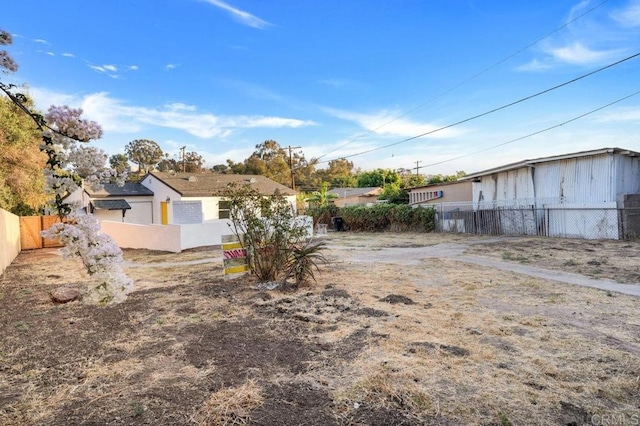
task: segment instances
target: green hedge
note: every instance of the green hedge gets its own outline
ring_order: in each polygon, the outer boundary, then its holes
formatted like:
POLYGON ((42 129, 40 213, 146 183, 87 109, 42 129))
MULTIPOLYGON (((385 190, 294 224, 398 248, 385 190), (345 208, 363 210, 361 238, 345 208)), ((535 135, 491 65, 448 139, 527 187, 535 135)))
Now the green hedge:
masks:
POLYGON ((314 225, 321 224, 328 224, 331 228, 332 222, 331 218, 338 215, 339 208, 332 204, 327 206, 317 207, 313 207, 306 210, 305 214, 312 216, 314 221, 314 225))
POLYGON ((424 208, 420 207, 414 208, 408 205, 386 204, 377 204, 371 207, 359 206, 351 206, 342 208, 338 213, 343 219, 348 230, 355 231, 377 232, 384 231, 393 231, 397 232, 408 231, 419 231, 430 232, 434 230, 434 222, 435 210, 431 208, 424 208))

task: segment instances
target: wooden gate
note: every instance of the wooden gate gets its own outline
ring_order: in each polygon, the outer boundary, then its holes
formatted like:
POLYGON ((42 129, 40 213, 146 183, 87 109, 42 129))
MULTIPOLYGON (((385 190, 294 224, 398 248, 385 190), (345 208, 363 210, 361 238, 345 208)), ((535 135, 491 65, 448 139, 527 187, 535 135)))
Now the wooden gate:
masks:
POLYGON ((58 241, 41 237, 41 231, 46 230, 55 223, 60 221, 59 216, 24 216, 20 218, 20 229, 21 249, 26 250, 53 247, 58 247, 62 246, 58 241))

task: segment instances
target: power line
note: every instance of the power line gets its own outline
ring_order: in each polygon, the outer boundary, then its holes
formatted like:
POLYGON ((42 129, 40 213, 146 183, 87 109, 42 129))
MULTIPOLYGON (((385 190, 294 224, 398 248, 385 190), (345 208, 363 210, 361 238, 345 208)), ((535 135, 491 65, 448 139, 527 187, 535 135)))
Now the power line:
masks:
POLYGON ((500 60, 478 72, 465 79, 461 82, 451 87, 428 99, 424 102, 370 130, 352 139, 332 150, 318 157, 317 160, 341 149, 355 141, 359 140, 396 121, 402 118, 449 93, 495 68, 528 49, 534 46, 549 37, 565 28, 574 22, 602 6, 610 0, 603 0, 603 1, 570 20, 543 36, 514 52, 506 56, 500 60))
POLYGON ((630 56, 570 80, 533 94, 493 109, 441 127, 389 144, 348 155, 339 157, 340 158, 351 158, 404 143, 413 140, 448 129, 473 120, 483 117, 507 108, 537 97, 586 78, 625 62, 640 56, 640 51, 630 56))
POLYGON ((563 126, 602 110, 628 99, 639 94, 640 94, 640 90, 639 90, 609 103, 560 123, 535 132, 511 140, 476 151, 451 158, 446 160, 424 165, 423 167, 430 167, 453 161, 503 146, 520 141, 563 126))

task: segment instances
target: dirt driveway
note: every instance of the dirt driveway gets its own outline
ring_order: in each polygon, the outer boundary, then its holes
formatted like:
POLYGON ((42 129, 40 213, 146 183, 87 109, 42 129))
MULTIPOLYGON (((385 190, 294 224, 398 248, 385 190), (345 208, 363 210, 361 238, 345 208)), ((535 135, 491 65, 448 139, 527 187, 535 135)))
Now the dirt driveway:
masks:
POLYGON ((222 281, 219 249, 207 248, 175 254, 135 250, 126 250, 127 270, 138 286, 124 304, 100 309, 77 303, 53 306, 47 293, 61 285, 85 286, 87 280, 77 263, 62 264, 53 250, 23 252, 0 280, 0 424, 195 424, 318 425, 509 424, 601 424, 609 415, 629 423, 640 418, 640 298, 628 294, 563 283, 564 273, 634 289, 640 275, 640 245, 635 243, 526 238, 495 239, 460 235, 330 233, 326 238, 332 263, 320 273, 317 285, 291 293, 259 291, 251 278, 222 281), (556 271, 550 279, 530 274, 542 268, 556 271))

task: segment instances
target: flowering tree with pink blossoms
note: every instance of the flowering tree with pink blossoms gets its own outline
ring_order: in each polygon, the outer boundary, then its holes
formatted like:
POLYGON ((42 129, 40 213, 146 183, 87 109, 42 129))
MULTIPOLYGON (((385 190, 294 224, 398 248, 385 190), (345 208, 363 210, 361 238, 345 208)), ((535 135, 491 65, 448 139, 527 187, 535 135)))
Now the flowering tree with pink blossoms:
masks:
MULTIPOLYGON (((99 224, 93 215, 80 215, 75 213, 79 207, 65 202, 65 196, 77 190, 83 183, 97 189, 104 180, 115 181, 123 186, 126 174, 119 174, 106 167, 107 155, 102 151, 86 144, 102 136, 102 129, 98 123, 80 118, 83 110, 70 108, 66 106, 58 107, 52 106, 44 116, 29 109, 26 105, 26 96, 15 92, 16 86, 0 82, 0 90, 21 109, 32 118, 43 132, 43 142, 40 147, 47 155, 45 174, 47 190, 52 195, 52 207, 62 220, 43 233, 45 237, 59 240, 64 246, 62 252, 65 258, 79 257, 93 280, 84 299, 90 303, 107 304, 122 302, 133 288, 133 281, 124 274, 122 252, 110 236, 100 233, 99 224)), ((4 73, 15 72, 18 66, 9 54, 4 50, 0 50, 0 70, 4 73)), ((5 31, 0 30, 0 45, 9 45, 12 41, 11 35, 5 31)))

